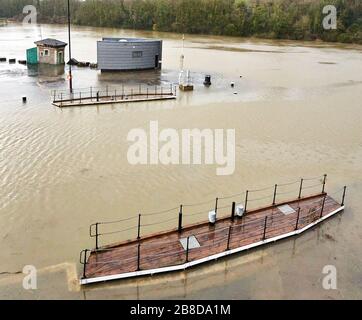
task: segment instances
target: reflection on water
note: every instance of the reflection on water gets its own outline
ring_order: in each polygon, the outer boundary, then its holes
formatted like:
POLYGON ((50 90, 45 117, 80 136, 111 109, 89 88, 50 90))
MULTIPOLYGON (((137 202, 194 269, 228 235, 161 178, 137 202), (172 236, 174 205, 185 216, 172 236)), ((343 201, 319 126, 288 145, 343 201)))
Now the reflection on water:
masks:
MULTIPOLYGON (((69 86, 65 75, 56 69, 49 73, 38 70, 39 76, 29 72, 25 66, 0 63, 0 225, 0 272, 18 272, 26 264, 32 264, 41 269, 66 262, 77 263, 80 249, 94 245, 88 236, 90 224, 100 220, 112 220, 200 201, 286 181, 293 181, 299 177, 329 173, 327 190, 332 192, 348 184, 347 209, 341 217, 329 221, 298 239, 294 239, 178 274, 102 285, 79 292, 68 292, 63 273, 45 273, 37 297, 47 298, 59 295, 75 298, 129 297, 248 298, 252 297, 299 298, 361 298, 360 284, 362 260, 359 247, 361 232, 362 150, 361 106, 362 90, 362 64, 361 47, 355 46, 255 40, 220 37, 187 36, 185 43, 185 66, 193 72, 195 92, 179 93, 177 101, 59 109, 50 104, 50 90, 65 90, 69 86), (215 176, 215 166, 131 166, 127 160, 127 133, 134 128, 148 128, 150 120, 158 120, 160 128, 212 128, 236 128, 236 170, 233 176, 215 176), (325 292, 320 288, 321 270, 325 264, 336 264, 339 276, 337 292, 325 292), (202 84, 205 74, 212 74, 212 86, 206 89, 202 84), (20 102, 23 95, 28 97, 27 105, 20 102), (242 50, 223 50, 218 47, 237 48, 242 50)), ((87 68, 74 68, 74 88, 81 88, 134 83, 161 84, 176 83, 182 44, 181 35, 111 29, 74 27, 72 48, 76 59, 95 62, 96 58, 96 41, 103 36, 131 36, 158 37, 164 40, 163 71, 105 74, 87 68)), ((66 40, 67 34, 63 26, 39 26, 34 29, 11 23, 0 31, 1 55, 23 59, 26 51, 40 35, 66 40)), ((8 278, 16 280, 16 275, 4 274, 0 277, 0 292, 7 297, 27 294, 7 283, 8 278)), ((122 235, 127 238, 136 236, 130 232, 122 235)), ((146 232, 154 232, 159 230, 150 226, 146 232)))

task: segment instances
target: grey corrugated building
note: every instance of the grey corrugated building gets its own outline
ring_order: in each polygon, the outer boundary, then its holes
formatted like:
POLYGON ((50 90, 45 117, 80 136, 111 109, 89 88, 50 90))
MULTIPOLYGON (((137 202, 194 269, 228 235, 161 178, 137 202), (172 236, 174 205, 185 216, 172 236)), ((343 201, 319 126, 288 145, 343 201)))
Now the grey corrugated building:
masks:
POLYGON ((134 38, 103 38, 102 41, 97 41, 97 56, 98 68, 102 71, 136 70, 155 69, 161 69, 162 51, 162 40, 134 38))

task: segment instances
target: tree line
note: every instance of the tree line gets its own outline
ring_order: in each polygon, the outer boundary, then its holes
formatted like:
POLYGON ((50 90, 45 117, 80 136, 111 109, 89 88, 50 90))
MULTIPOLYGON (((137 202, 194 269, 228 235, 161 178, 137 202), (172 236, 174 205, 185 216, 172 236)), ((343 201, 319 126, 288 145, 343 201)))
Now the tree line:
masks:
MULTIPOLYGON (((235 36, 253 36, 265 38, 280 39, 307 40, 321 39, 325 41, 357 43, 362 43, 362 0, 357 0, 71 0, 72 23, 80 25, 102 27, 130 28, 148 30, 235 36), (325 15, 322 8, 326 5, 334 5, 337 9, 337 30, 325 30, 322 25, 325 15)), ((66 22, 67 10, 67 0, 0 0, 0 17, 22 17, 22 8, 31 3, 38 9, 38 22, 61 23, 66 22)))

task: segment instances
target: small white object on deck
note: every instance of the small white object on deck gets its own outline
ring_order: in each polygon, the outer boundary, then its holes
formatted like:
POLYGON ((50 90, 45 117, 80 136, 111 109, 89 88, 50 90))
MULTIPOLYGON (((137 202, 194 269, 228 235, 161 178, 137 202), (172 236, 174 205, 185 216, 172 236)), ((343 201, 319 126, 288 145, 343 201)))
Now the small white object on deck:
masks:
POLYGON ((235 213, 237 217, 242 217, 245 211, 244 206, 242 204, 239 204, 236 206, 235 213))
POLYGON ((210 211, 209 211, 208 215, 209 221, 212 225, 213 224, 216 222, 216 211, 214 210, 210 211))
POLYGON ((296 212, 293 208, 288 205, 281 205, 283 206, 279 206, 278 208, 284 215, 288 215, 296 212))
MULTIPOLYGON (((195 236, 191 235, 193 236, 189 236, 189 244, 188 248, 190 249, 199 248, 200 246, 199 242, 198 241, 195 236)), ((181 244, 185 251, 186 249, 187 251, 187 238, 183 238, 179 240, 181 244)))

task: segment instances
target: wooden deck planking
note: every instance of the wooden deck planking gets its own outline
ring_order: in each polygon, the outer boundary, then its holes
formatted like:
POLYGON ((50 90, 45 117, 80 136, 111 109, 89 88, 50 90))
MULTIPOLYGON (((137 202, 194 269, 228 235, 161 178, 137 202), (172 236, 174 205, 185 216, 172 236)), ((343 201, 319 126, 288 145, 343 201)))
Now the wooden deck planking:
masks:
MULTIPOLYGON (((234 222, 229 218, 219 218, 214 226, 204 223, 197 224, 184 228, 182 232, 172 231, 162 234, 150 236, 140 240, 141 247, 140 254, 140 270, 149 270, 169 266, 180 265, 186 263, 186 253, 179 241, 182 238, 195 235, 201 247, 189 250, 188 261, 192 261, 210 256, 227 250, 228 228, 232 226, 229 249, 233 249, 254 243, 263 240, 265 217, 267 216, 266 238, 270 238, 295 231, 298 207, 301 208, 298 228, 300 229, 320 218, 321 209, 317 210, 313 215, 309 210, 321 207, 324 194, 287 202, 296 212, 285 215, 275 206, 260 209, 248 212, 242 219, 235 218, 234 222)), ((92 251, 86 267, 86 278, 94 278, 137 271, 137 261, 138 241, 129 241, 122 244, 106 247, 97 251, 92 251)), ((323 215, 327 215, 341 206, 335 200, 327 195, 324 208, 323 215)))

